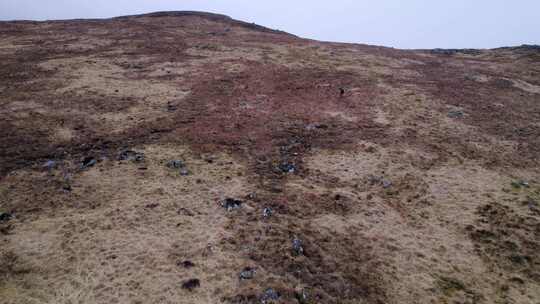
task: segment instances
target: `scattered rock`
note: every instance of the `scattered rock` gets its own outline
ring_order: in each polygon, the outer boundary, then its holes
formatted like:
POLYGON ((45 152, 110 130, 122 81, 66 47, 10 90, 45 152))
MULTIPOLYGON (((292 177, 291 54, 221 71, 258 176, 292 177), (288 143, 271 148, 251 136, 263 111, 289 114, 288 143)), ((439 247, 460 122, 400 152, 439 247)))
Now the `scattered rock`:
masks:
POLYGON ((174 169, 179 169, 179 174, 182 176, 187 176, 191 174, 191 173, 187 168, 185 163, 181 160, 171 160, 165 165, 169 168, 174 169))
POLYGON ((208 244, 203 250, 202 255, 203 257, 207 257, 213 255, 214 251, 213 246, 210 244, 208 244))
POLYGON ((301 288, 295 290, 295 297, 300 304, 305 304, 309 303, 309 296, 306 290, 301 288))
POLYGON ((371 153, 375 153, 377 151, 375 147, 374 146, 370 146, 366 148, 366 152, 371 153))
POLYGON ((303 255, 304 253, 304 249, 302 245, 302 241, 296 237, 293 238, 292 244, 293 254, 298 256, 299 255, 303 255))
POLYGON ((248 280, 253 278, 256 272, 255 269, 254 269, 250 267, 246 267, 240 272, 239 276, 240 280, 248 280))
POLYGON ((172 112, 173 112, 177 110, 177 106, 173 104, 170 102, 168 102, 167 105, 167 111, 172 112))
POLYGON ((383 180, 382 183, 384 189, 385 187, 385 189, 390 187, 392 186, 392 182, 391 182, 387 180, 383 180))
POLYGON ((186 176, 190 175, 190 171, 187 168, 183 167, 185 168, 181 168, 179 172, 181 176, 186 176))
POLYGON ((282 172, 287 173, 294 173, 296 170, 296 168, 294 164, 288 163, 283 163, 279 165, 279 168, 282 172))
POLYGON ((451 110, 450 112, 449 110, 448 117, 451 118, 463 118, 464 116, 464 112, 461 110, 451 110))
POLYGON ((177 212, 177 214, 181 215, 190 216, 190 217, 195 215, 191 210, 187 209, 182 207, 183 208, 180 208, 177 212))
POLYGON ((240 208, 243 203, 242 201, 236 199, 230 198, 226 198, 225 200, 221 202, 222 207, 223 207, 229 212, 235 209, 236 209, 240 208))
POLYGON ((510 89, 514 87, 514 82, 509 79, 505 78, 495 78, 491 80, 490 83, 500 88, 506 89, 510 89))
POLYGON ((186 261, 181 261, 180 263, 180 261, 176 264, 179 266, 181 266, 187 269, 194 267, 195 267, 195 264, 192 262, 188 260, 184 260, 186 261))
POLYGON ((196 288, 200 287, 200 280, 198 279, 190 279, 182 284, 182 288, 187 290, 192 291, 196 288))
POLYGON ((511 261, 516 264, 520 264, 522 265, 528 263, 530 263, 531 259, 529 256, 521 255, 513 255, 509 256, 510 261, 511 261))
POLYGON ((517 181, 514 181, 511 183, 512 187, 517 188, 515 189, 525 188, 529 188, 530 186, 530 185, 527 181, 521 180, 517 181))
POLYGON ((57 164, 57 162, 53 160, 48 160, 48 162, 47 160, 43 166, 43 168, 48 169, 46 170, 51 170, 55 168, 56 168, 57 164))
POLYGON ((306 126, 306 129, 310 131, 312 130, 319 129, 328 129, 329 127, 328 125, 324 124, 313 123, 306 126))
POLYGON ((368 175, 368 180, 371 185, 382 185, 382 187, 386 189, 391 187, 393 185, 391 181, 384 179, 384 177, 382 176, 378 176, 370 175, 369 177, 368 175))
POLYGON ((85 157, 82 162, 81 169, 85 169, 89 168, 93 166, 97 163, 97 160, 93 157, 85 157))
POLYGON ((465 75, 464 78, 466 80, 472 81, 476 81, 476 77, 473 75, 465 75))
POLYGON ((153 209, 159 206, 159 203, 151 203, 149 204, 148 204, 144 207, 148 209, 153 209))
POLYGON ((375 175, 369 175, 368 177, 368 181, 369 181, 371 185, 375 185, 381 183, 381 182, 383 179, 383 177, 373 176, 375 175))
POLYGON ((141 162, 144 161, 145 156, 144 153, 137 152, 130 150, 125 150, 121 152, 118 157, 118 160, 128 160, 137 162, 141 162))
POLYGON ((179 160, 172 160, 168 162, 166 166, 169 168, 174 169, 178 169, 185 168, 185 163, 183 161, 179 160))
POLYGON ((8 221, 12 218, 12 214, 3 212, 1 213, 0 214, 0 222, 8 221))
POLYGON ((340 96, 344 96, 345 92, 345 89, 343 88, 339 88, 340 94, 340 96))
POLYGON ((522 279, 518 277, 513 277, 509 279, 511 280, 510 281, 521 285, 526 283, 525 282, 523 279, 522 279))
POLYGON ((269 288, 265 290, 261 296, 260 299, 261 304, 267 304, 271 303, 271 302, 279 299, 280 298, 280 294, 278 292, 271 288, 269 288))
POLYGON ((268 218, 272 216, 273 212, 272 208, 268 207, 265 207, 263 210, 263 216, 264 218, 268 218))

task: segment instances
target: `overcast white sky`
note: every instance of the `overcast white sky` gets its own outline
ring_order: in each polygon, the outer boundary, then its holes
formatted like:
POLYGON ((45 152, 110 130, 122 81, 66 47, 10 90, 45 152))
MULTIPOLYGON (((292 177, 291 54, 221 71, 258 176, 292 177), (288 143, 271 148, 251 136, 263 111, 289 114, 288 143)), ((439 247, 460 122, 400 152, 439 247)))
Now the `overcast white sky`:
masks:
POLYGON ((100 0, 0 0, 0 20, 30 19, 35 20, 83 18, 99 18, 167 10, 195 10, 221 13, 243 21, 254 22, 271 28, 280 29, 303 37, 329 41, 354 42, 388 46, 400 48, 489 48, 525 44, 540 44, 540 0, 363 0, 336 0, 330 1, 308 0, 268 1, 246 0, 100 0))

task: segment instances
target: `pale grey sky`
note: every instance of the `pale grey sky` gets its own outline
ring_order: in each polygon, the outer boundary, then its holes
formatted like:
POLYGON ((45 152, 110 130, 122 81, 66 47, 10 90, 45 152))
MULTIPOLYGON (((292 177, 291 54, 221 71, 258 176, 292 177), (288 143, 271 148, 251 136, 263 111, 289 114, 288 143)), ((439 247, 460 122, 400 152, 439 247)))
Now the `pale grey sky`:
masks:
POLYGON ((100 18, 167 10, 199 10, 225 14, 240 20, 257 23, 268 27, 283 30, 303 37, 327 41, 356 42, 402 48, 489 48, 525 44, 540 44, 540 0, 355 0, 339 0, 327 1, 309 0, 267 1, 245 0, 48 0, 0 0, 0 20, 30 19, 35 20, 85 18, 100 18))

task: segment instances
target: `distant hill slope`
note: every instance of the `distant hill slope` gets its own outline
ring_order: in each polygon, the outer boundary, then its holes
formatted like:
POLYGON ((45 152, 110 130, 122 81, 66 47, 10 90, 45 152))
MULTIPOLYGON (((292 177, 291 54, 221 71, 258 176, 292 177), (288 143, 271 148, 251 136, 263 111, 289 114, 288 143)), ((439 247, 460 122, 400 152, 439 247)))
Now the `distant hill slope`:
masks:
POLYGON ((402 50, 376 46, 314 41, 220 15, 200 12, 162 12, 109 19, 0 22, 0 285, 0 303, 525 303, 540 302, 540 52, 536 45, 485 50, 402 50))
POLYGON ((193 11, 165 11, 163 12, 157 12, 145 14, 128 16, 116 17, 119 19, 131 18, 154 17, 160 18, 161 17, 198 17, 207 19, 215 22, 219 22, 227 24, 236 25, 255 30, 265 32, 292 35, 283 31, 270 29, 266 27, 258 25, 254 23, 250 23, 233 19, 230 17, 225 15, 205 12, 193 11))

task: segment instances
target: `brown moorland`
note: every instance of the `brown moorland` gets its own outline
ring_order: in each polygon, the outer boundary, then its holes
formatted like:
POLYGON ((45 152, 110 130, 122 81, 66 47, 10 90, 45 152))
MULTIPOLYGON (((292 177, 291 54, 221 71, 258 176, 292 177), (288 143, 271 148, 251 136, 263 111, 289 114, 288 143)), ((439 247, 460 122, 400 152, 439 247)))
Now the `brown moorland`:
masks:
POLYGON ((32 21, 0 22, 0 303, 366 303, 540 303, 540 46, 525 46, 485 50, 402 50, 374 46, 313 41, 216 14, 193 12, 165 12, 100 20, 32 21))

